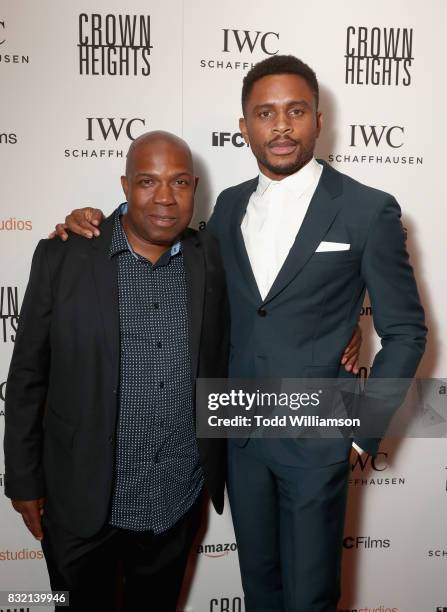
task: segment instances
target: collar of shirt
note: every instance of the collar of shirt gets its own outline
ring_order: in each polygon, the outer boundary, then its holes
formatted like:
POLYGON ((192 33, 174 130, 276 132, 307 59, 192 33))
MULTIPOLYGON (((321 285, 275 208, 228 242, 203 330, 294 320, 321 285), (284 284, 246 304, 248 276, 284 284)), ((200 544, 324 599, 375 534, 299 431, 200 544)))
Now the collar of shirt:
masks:
POLYGON ((275 181, 269 178, 260 171, 259 176, 258 185, 255 193, 261 199, 274 185, 276 193, 279 187, 283 192, 287 192, 295 198, 299 198, 310 186, 319 180, 322 172, 322 167, 314 157, 299 170, 293 174, 288 176, 280 181, 275 181))
MULTIPOLYGON (((120 216, 127 214, 128 204, 124 201, 116 210, 114 214, 114 220, 111 244, 109 254, 112 257, 124 251, 129 251, 137 260, 139 256, 133 249, 128 240, 125 232, 120 220, 120 216)), ((179 240, 171 246, 170 257, 177 255, 181 250, 181 241, 179 240)))
POLYGON ((323 167, 313 158, 302 169, 280 181, 273 181, 261 173, 259 177, 258 188, 250 197, 244 217, 241 224, 241 229, 246 249, 261 297, 265 298, 286 259, 299 231, 313 195, 318 185, 323 167))

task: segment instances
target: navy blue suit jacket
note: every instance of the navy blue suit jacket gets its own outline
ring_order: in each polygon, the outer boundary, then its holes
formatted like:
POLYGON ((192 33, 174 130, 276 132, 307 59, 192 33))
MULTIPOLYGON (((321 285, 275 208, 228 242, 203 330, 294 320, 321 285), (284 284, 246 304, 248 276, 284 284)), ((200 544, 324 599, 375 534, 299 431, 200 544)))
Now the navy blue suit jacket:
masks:
MULTIPOLYGON (((414 376, 425 347, 426 330, 423 311, 406 249, 399 205, 391 195, 363 185, 321 161, 325 167, 301 227, 285 262, 265 299, 260 296, 245 247, 240 226, 250 197, 257 187, 257 178, 226 189, 219 196, 207 229, 218 239, 226 273, 232 319, 230 363, 230 377, 239 378, 333 378, 346 374, 340 364, 342 352, 353 334, 367 289, 370 297, 375 328, 381 339, 382 348, 375 357, 370 376, 378 378, 410 378, 414 376), (350 250, 315 252, 321 241, 350 243, 350 250)), ((293 440, 293 459, 290 455, 290 441, 280 440, 278 447, 288 454, 288 461, 314 465, 325 465, 346 459, 352 440, 293 440)), ((363 439, 354 440, 372 455, 377 451, 379 440, 363 439)))

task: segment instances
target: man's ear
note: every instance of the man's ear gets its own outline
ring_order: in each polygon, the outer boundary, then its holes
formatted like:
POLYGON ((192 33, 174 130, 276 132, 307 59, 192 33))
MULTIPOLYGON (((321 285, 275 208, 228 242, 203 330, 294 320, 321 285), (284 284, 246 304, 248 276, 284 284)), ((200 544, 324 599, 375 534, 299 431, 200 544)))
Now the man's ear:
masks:
POLYGON ((246 122, 244 117, 243 117, 239 119, 239 129, 246 143, 249 144, 249 139, 247 130, 246 126, 246 122))
POLYGON ((128 180, 127 176, 123 175, 122 177, 121 175, 121 182, 122 188, 127 200, 128 193, 129 183, 128 185, 128 180))
POLYGON ((323 116, 322 112, 318 111, 317 110, 316 117, 317 137, 318 138, 323 125, 323 116))

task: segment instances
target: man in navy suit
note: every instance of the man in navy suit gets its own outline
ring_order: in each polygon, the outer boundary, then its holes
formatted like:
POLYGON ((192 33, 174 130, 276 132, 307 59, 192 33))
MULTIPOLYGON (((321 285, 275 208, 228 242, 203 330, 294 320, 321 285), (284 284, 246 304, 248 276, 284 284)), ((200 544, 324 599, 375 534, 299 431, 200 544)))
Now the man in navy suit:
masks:
MULTIPOLYGON (((207 229, 219 239, 227 279, 232 319, 230 366, 230 377, 253 379, 276 378, 337 378, 342 372, 341 360, 344 348, 356 326, 366 289, 371 299, 375 327, 383 343, 371 369, 371 378, 413 378, 425 346, 426 326, 412 269, 409 262, 398 204, 391 195, 363 185, 314 158, 314 149, 322 124, 316 75, 308 66, 293 56, 273 56, 255 65, 245 77, 242 92, 243 117, 239 126, 258 163, 260 176, 221 192, 207 229)), ((229 445, 229 493, 237 541, 247 612, 335 612, 340 592, 340 571, 349 464, 357 452, 377 453, 379 439, 264 439, 233 440, 229 445)), ((97 233, 95 225, 79 225, 79 211, 67 219, 72 231, 97 233)), ((59 235, 64 235, 64 226, 58 226, 59 235)))
MULTIPOLYGON (((243 81, 240 129, 257 160, 260 172, 258 177, 221 192, 207 228, 219 239, 229 290, 232 320, 230 359, 230 377, 251 379, 276 378, 338 378, 341 354, 359 316, 366 288, 371 300, 375 327, 383 343, 371 368, 371 378, 412 378, 424 351, 426 331, 424 315, 406 250, 399 206, 393 196, 361 184, 314 158, 313 152, 323 121, 318 108, 318 84, 314 71, 293 56, 274 56, 254 66, 243 81)), ((247 612, 336 612, 340 590, 340 570, 349 462, 359 452, 377 453, 378 439, 252 439, 229 443, 229 493, 238 546, 247 612)))

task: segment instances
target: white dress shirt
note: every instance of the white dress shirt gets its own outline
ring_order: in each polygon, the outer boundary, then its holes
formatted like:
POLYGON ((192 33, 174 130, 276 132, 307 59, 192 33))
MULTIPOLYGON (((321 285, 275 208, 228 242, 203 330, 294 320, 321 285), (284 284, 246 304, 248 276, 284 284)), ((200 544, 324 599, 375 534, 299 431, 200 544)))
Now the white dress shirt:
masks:
POLYGON ((241 227, 246 249, 261 297, 265 299, 293 244, 318 184, 323 168, 313 157, 306 165, 297 172, 279 181, 273 181, 260 172, 257 190, 251 195, 241 227))
MULTIPOLYGON (((298 171, 280 181, 274 181, 260 172, 257 189, 250 197, 244 217, 241 224, 242 233, 246 249, 261 298, 265 299, 286 259, 296 237, 317 187, 322 173, 323 167, 313 157, 307 164, 298 171)), ((353 442, 354 447, 360 454, 364 452, 353 442)))

